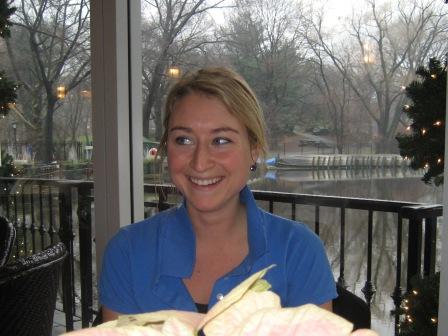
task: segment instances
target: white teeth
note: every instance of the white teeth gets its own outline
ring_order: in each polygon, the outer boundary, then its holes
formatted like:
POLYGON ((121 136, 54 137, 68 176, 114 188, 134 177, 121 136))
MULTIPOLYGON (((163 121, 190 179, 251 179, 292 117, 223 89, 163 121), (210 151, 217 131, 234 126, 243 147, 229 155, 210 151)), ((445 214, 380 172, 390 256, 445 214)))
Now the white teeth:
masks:
POLYGON ((222 179, 217 177, 218 178, 206 179, 200 179, 192 177, 190 177, 190 179, 192 182, 201 186, 205 186, 217 183, 218 182, 222 179))

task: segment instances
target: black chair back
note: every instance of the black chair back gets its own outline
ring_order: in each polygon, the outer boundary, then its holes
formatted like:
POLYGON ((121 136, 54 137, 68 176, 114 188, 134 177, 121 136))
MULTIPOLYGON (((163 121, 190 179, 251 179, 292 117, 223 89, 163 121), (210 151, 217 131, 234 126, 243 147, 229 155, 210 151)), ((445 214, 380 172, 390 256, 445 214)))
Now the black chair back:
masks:
POLYGON ((7 265, 0 269, 0 335, 31 336, 37 335, 48 336, 52 334, 53 319, 61 266, 67 253, 64 243, 59 243, 31 256, 21 258, 7 265))
POLYGON ((16 231, 12 223, 8 221, 4 216, 0 216, 0 267, 4 266, 7 262, 11 254, 13 246, 15 241, 16 235, 16 231))
POLYGON ((351 322, 354 326, 354 330, 365 328, 370 329, 371 325, 371 313, 370 308, 366 302, 362 299, 338 284, 337 285, 338 298, 333 300, 333 312, 351 322))

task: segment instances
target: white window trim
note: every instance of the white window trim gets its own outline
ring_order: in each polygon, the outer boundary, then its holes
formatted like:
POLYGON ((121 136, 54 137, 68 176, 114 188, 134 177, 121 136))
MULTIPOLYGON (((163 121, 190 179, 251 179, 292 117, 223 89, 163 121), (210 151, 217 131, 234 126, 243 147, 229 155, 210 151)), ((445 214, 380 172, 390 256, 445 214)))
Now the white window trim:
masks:
MULTIPOLYGON (((441 239, 442 239, 441 268, 439 292, 438 328, 438 336, 443 336, 448 335, 448 313, 448 210, 448 162, 448 123, 445 123, 445 151, 444 155, 445 159, 444 166, 444 179, 443 202, 443 214, 444 212, 441 239)), ((448 104, 447 106, 445 120, 448 121, 448 104)), ((447 101, 448 99, 448 84, 447 86, 447 101)))
POLYGON ((142 123, 141 44, 141 27, 140 1, 130 0, 91 0, 92 110, 94 150, 93 156, 95 209, 94 214, 95 235, 97 258, 97 267, 99 272, 104 249, 108 241, 120 227, 143 218, 143 158, 142 123))

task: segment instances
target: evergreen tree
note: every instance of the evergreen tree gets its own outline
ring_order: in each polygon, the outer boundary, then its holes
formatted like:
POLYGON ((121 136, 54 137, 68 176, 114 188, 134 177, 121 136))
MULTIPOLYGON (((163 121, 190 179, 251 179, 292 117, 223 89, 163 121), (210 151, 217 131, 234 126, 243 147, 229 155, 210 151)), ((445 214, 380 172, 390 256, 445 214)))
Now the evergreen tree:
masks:
POLYGON ((403 110, 411 120, 411 124, 407 128, 406 134, 401 134, 397 136, 401 156, 410 160, 410 167, 415 170, 424 169, 424 174, 422 180, 426 183, 432 182, 436 185, 443 184, 444 157, 445 117, 446 95, 446 64, 442 64, 438 59, 430 59, 428 69, 422 66, 418 68, 416 72, 418 79, 412 82, 406 88, 406 93, 411 102, 410 104, 404 105, 403 110))
MULTIPOLYGON (((0 71, 0 117, 5 116, 8 112, 10 108, 10 104, 14 104, 17 97, 16 92, 16 84, 8 79, 3 71, 0 71)), ((14 7, 10 7, 10 1, 6 0, 0 0, 0 37, 7 38, 10 36, 10 29, 11 23, 9 19, 16 9, 14 7)))
POLYGON ((437 336, 438 314, 439 291, 440 277, 440 271, 439 273, 423 278, 415 278, 412 282, 412 289, 409 293, 405 295, 402 306, 403 320, 401 324, 400 336, 419 336, 423 335, 428 336, 437 336))
POLYGON ((16 8, 12 7, 10 7, 10 1, 6 0, 0 0, 0 36, 4 38, 6 38, 10 36, 10 31, 9 27, 12 25, 9 19, 11 15, 15 12, 16 8))
MULTIPOLYGON (((14 161, 12 156, 2 150, 0 153, 1 157, 1 161, 2 165, 0 167, 0 177, 12 177, 16 176, 21 175, 22 171, 17 167, 14 165, 14 161)), ((1 183, 0 186, 4 186, 1 183)))

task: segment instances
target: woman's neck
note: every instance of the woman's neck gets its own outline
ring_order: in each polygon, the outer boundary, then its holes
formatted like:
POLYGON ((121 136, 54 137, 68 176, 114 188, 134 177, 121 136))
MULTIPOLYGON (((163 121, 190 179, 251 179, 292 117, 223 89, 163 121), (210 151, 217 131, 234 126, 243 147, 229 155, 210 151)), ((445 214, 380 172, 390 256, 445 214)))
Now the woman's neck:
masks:
POLYGON ((221 211, 209 212, 210 213, 199 212, 189 209, 189 214, 196 236, 197 242, 204 240, 209 241, 227 239, 234 237, 242 238, 241 235, 246 236, 247 227, 246 210, 245 206, 238 201, 235 205, 227 207, 221 211))

